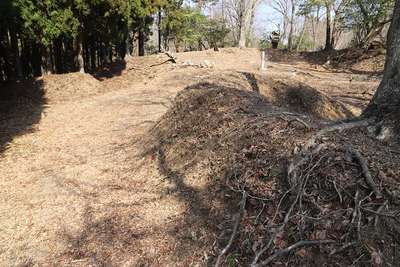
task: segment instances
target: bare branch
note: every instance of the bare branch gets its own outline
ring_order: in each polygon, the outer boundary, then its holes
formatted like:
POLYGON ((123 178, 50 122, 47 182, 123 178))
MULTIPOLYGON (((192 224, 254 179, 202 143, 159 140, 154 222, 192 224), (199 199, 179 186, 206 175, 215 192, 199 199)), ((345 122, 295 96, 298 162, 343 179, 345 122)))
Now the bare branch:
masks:
POLYGON ((220 263, 221 258, 228 250, 232 244, 235 237, 237 233, 238 226, 244 210, 247 198, 248 193, 246 192, 244 192, 242 198, 241 204, 238 216, 236 220, 233 232, 229 241, 227 245, 221 252, 217 259, 217 261, 215 265, 215 267, 218 267, 220 263))
POLYGON ((327 243, 334 243, 338 241, 334 240, 324 239, 326 240, 317 240, 303 241, 305 240, 300 241, 281 250, 277 252, 262 262, 258 264, 252 264, 251 267, 255 267, 264 266, 271 262, 273 260, 277 257, 291 250, 301 246, 310 245, 320 244, 327 243))
POLYGON ((368 162, 366 158, 362 156, 358 150, 354 150, 350 152, 355 156, 359 163, 362 169, 366 183, 375 194, 377 196, 381 196, 381 194, 374 181, 368 167, 368 162))
POLYGON ((290 120, 288 123, 289 127, 290 126, 292 122, 297 121, 303 124, 307 129, 311 129, 313 127, 310 127, 307 123, 302 120, 298 118, 297 118, 290 120))

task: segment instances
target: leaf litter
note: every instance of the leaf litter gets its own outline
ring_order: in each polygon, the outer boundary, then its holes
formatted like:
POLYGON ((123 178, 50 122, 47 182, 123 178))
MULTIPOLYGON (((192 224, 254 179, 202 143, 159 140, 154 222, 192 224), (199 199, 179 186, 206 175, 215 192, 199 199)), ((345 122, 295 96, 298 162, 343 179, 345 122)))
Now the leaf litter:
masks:
MULTIPOLYGON (((236 70, 218 69, 218 61, 213 70, 169 69, 169 65, 160 65, 155 69, 138 70, 162 58, 148 57, 141 62, 133 59, 124 67, 111 65, 95 74, 106 87, 89 91, 88 101, 70 101, 63 95, 56 101, 57 94, 46 100, 57 107, 50 107, 44 121, 55 125, 40 124, 30 135, 22 134, 9 143, 2 157, 4 186, 13 192, 16 182, 39 192, 39 182, 47 183, 43 177, 53 177, 43 201, 56 200, 53 207, 34 196, 30 207, 49 224, 41 226, 40 220, 32 217, 30 225, 20 222, 14 227, 27 227, 15 236, 26 239, 27 243, 2 237, 3 266, 188 266, 213 266, 220 255, 222 265, 255 266, 268 264, 274 266, 332 266, 336 265, 379 266, 384 262, 395 266, 398 259, 396 247, 399 233, 397 213, 399 192, 397 140, 376 140, 366 128, 327 133, 317 140, 321 145, 301 166, 299 183, 292 185, 287 181, 287 168, 293 158, 325 120, 348 116, 351 111, 343 96, 324 90, 331 75, 327 70, 323 80, 314 77, 300 82, 290 77, 292 65, 271 60, 272 75, 243 68, 243 62, 236 70), (375 195, 365 181, 361 167, 352 153, 356 149, 368 160, 371 173, 382 195, 375 195), (50 209, 76 214, 76 218, 47 216, 50 209), (111 130, 119 133, 114 137, 107 129, 101 130, 101 123, 117 121, 111 130), (67 111, 75 116, 74 127, 62 126, 70 118, 67 111), (159 115, 141 117, 161 104, 159 115), (37 246, 27 244, 43 240, 41 253, 37 246), (46 158, 41 151, 55 159, 44 165, 46 158), (25 168, 10 170, 16 164, 26 164, 25 168), (83 116, 72 111, 79 108, 87 112, 83 116), (61 153, 40 144, 41 139, 61 153), (15 248, 7 240, 20 244, 20 249, 15 248), (63 225, 61 230, 54 226, 57 220, 63 225), (135 111, 129 101, 141 107, 135 111), (31 154, 24 152, 29 144, 32 150, 31 154), (233 243, 221 254, 231 238, 233 243), (94 124, 84 126, 90 118, 94 124), (58 235, 61 242, 52 240, 58 235), (53 138, 59 145, 54 148, 53 138), (122 89, 113 88, 118 83, 122 89), (137 121, 129 122, 129 116, 137 121), (177 93, 172 103, 170 98, 177 93), (56 198, 57 192, 64 192, 56 198)), ((242 52, 227 49, 225 53, 216 55, 206 52, 201 56, 229 59, 228 55, 242 52)), ((28 207, 13 216, 28 221, 28 207)), ((180 54, 184 61, 201 55, 191 52, 180 54)), ((250 66, 255 60, 252 52, 245 52, 250 66)), ((334 76, 345 88, 347 77, 334 76)), ((13 193, 16 203, 24 199, 13 193)), ((361 102, 352 102, 355 108, 361 102)))

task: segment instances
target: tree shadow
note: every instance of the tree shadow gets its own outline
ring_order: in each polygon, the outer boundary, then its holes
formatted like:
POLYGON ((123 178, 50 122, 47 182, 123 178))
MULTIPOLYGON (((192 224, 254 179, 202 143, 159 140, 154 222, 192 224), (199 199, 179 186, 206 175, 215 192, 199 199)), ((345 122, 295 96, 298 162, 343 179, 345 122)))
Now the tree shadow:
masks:
POLYGON ((104 80, 112 78, 116 76, 119 76, 123 73, 121 72, 126 69, 127 64, 125 60, 117 60, 117 61, 110 63, 106 63, 100 66, 95 70, 89 73, 93 76, 100 81, 104 81, 104 80))
MULTIPOLYGON (((156 155, 158 171, 174 185, 171 192, 177 194, 181 201, 188 204, 184 220, 179 223, 171 233, 175 235, 179 233, 181 237, 185 239, 176 249, 181 251, 199 248, 213 247, 213 244, 199 241, 207 232, 207 237, 221 237, 220 239, 210 238, 204 238, 208 240, 215 240, 217 247, 225 246, 230 235, 221 230, 226 229, 231 229, 235 221, 231 219, 238 211, 238 203, 240 203, 241 195, 232 191, 226 184, 229 175, 226 173, 219 176, 216 170, 221 169, 229 170, 233 159, 238 151, 253 144, 251 136, 254 132, 250 131, 248 136, 242 132, 235 134, 234 124, 243 121, 254 120, 254 118, 275 110, 272 103, 257 92, 256 85, 252 87, 253 91, 220 86, 212 83, 201 83, 189 87, 177 97, 175 104, 149 132, 147 142, 144 143, 142 157, 150 157, 156 155), (232 133, 233 137, 227 138, 227 133, 232 133), (233 114, 234 119, 228 114, 233 114), (192 237, 194 232, 197 237, 192 237)), ((255 78, 246 74, 250 84, 254 85, 255 78)), ((206 265, 210 267, 214 257, 210 257, 206 265)))
MULTIPOLYGON (((252 106, 257 106, 256 110, 268 110, 271 103, 254 91, 246 91, 209 84, 199 84, 186 91, 191 100, 174 104, 158 123, 142 136, 140 141, 134 140, 131 145, 141 148, 132 172, 141 172, 137 169, 148 168, 148 163, 139 163, 143 160, 153 162, 154 172, 157 168, 158 177, 164 177, 159 183, 168 185, 168 190, 164 186, 152 201, 156 202, 173 197, 185 208, 176 218, 162 218, 168 226, 163 228, 151 227, 152 222, 141 218, 140 209, 149 208, 142 200, 128 203, 117 200, 106 204, 99 209, 97 203, 97 196, 83 189, 92 185, 79 185, 62 181, 64 191, 84 199, 87 204, 83 213, 82 226, 77 232, 65 227, 60 238, 67 248, 64 255, 73 260, 97 266, 118 266, 133 251, 137 250, 136 257, 131 258, 128 266, 159 266, 159 260, 165 264, 167 258, 182 262, 182 266, 190 266, 188 254, 200 258, 203 266, 209 266, 213 259, 215 246, 224 246, 230 236, 229 232, 221 236, 222 230, 232 228, 241 196, 227 189, 224 181, 225 177, 212 177, 213 167, 218 168, 218 158, 234 156, 230 147, 223 147, 217 142, 221 137, 218 131, 226 129, 229 118, 221 115, 225 114, 225 108, 231 109, 235 102, 243 104, 242 109, 238 104, 236 114, 248 118, 253 116, 252 106), (142 245, 153 239, 159 234, 159 246, 167 246, 158 250, 168 254, 160 255, 153 251, 155 244, 142 245), (216 105, 209 101, 223 94, 228 98, 216 98, 221 102, 216 105), (224 109, 210 117, 206 114, 214 111, 214 106, 224 109), (198 116, 190 116, 193 109, 198 116), (150 225, 146 227, 136 227, 140 224, 150 225), (173 248, 167 248, 173 242, 173 248)), ((117 184, 101 190, 102 194, 138 194, 140 187, 133 178, 119 179, 117 184)), ((240 139, 237 149, 248 146, 252 141, 249 134, 249 138, 240 139)))
POLYGON ((355 69, 353 66, 362 60, 376 57, 380 55, 378 51, 370 50, 365 51, 363 50, 356 50, 352 51, 348 49, 333 51, 324 51, 324 50, 308 52, 304 51, 300 52, 292 51, 285 49, 265 49, 267 61, 278 63, 291 64, 299 63, 299 61, 306 62, 311 65, 321 66, 329 62, 329 66, 333 67, 334 69, 338 69, 344 67, 354 74, 363 75, 373 77, 379 77, 383 75, 384 71, 366 71, 355 69))
POLYGON ((248 82, 251 86, 254 92, 260 93, 260 89, 258 83, 258 81, 253 73, 245 72, 239 72, 241 73, 247 78, 248 82))
POLYGON ((41 119, 43 110, 46 103, 45 94, 43 87, 43 80, 38 80, 34 78, 10 82, 4 82, 0 87, 0 153, 5 151, 8 147, 10 142, 15 138, 22 135, 35 132, 36 128, 35 125, 39 123, 41 119))
POLYGON ((384 71, 364 71, 355 69, 350 67, 349 70, 354 74, 367 76, 372 78, 370 79, 378 79, 379 82, 382 78, 383 77, 384 71))
POLYGON ((359 109, 364 110, 367 106, 370 101, 370 98, 372 97, 365 97, 350 95, 334 95, 333 98, 340 98, 340 102, 341 102, 359 109))

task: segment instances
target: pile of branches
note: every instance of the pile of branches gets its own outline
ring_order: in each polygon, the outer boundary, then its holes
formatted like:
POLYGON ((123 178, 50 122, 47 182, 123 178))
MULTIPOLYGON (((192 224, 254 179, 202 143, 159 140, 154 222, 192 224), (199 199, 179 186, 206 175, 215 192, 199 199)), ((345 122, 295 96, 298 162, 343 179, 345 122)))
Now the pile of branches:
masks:
MULTIPOLYGON (((392 190, 396 175, 390 168, 378 175, 372 175, 366 158, 357 150, 350 150, 341 144, 343 140, 351 141, 349 136, 327 132, 317 140, 321 142, 296 166, 297 175, 296 179, 289 180, 290 175, 283 171, 275 170, 270 165, 269 145, 255 145, 243 150, 228 178, 227 183, 232 190, 242 195, 241 206, 230 241, 218 256, 215 266, 219 266, 223 259, 227 262, 235 260, 249 266, 264 266, 270 263, 294 266, 316 266, 328 262, 346 266, 366 265, 371 266, 380 266, 389 260, 387 256, 389 247, 397 242, 400 231, 399 209, 386 210, 390 206, 397 205, 398 194, 392 190), (379 248, 375 239, 382 234, 379 248), (381 177, 378 184, 374 181, 373 176, 381 177), (321 258, 321 253, 326 262, 318 262, 321 258), (229 254, 232 245, 234 253, 229 254), (231 255, 241 255, 236 258, 231 255), (232 242, 240 239, 239 243, 232 242)), ((296 156, 287 168, 293 166, 296 156)), ((296 152, 301 155, 301 151, 296 152)))
MULTIPOLYGON (((326 128, 315 134, 315 130, 322 125, 322 120, 310 115, 303 115, 286 110, 252 90, 221 86, 219 82, 196 84, 179 93, 172 107, 150 132, 157 145, 149 150, 149 154, 156 152, 163 156, 159 167, 166 175, 179 174, 177 181, 183 181, 190 175, 200 173, 212 181, 200 192, 202 203, 228 202, 227 196, 236 196, 239 203, 234 216, 226 216, 233 208, 222 210, 222 206, 208 206, 208 220, 214 220, 212 225, 218 225, 217 240, 211 232, 206 238, 212 248, 206 253, 215 255, 209 259, 208 264, 216 266, 264 266, 269 264, 291 266, 319 266, 323 264, 345 266, 379 266, 384 262, 396 265, 400 259, 395 249, 400 231, 398 215, 400 184, 395 170, 400 166, 396 152, 391 153, 389 145, 380 143, 368 136, 365 125, 358 123, 326 128)), ((248 79, 235 79, 230 76, 232 84, 239 84, 246 89, 245 83, 248 79)), ((194 208, 198 205, 192 199, 194 208)))

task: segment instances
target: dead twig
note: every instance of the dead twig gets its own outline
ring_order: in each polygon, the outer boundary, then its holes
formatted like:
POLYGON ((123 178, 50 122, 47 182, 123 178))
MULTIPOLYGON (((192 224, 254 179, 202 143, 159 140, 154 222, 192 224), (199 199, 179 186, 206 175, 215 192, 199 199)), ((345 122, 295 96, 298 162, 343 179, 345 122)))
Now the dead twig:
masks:
POLYGON ((344 202, 343 201, 341 194, 337 187, 336 183, 336 179, 330 181, 332 182, 337 193, 339 197, 340 203, 344 202))
POLYGON ((299 179, 298 174, 298 170, 301 164, 308 160, 309 157, 308 152, 310 148, 316 144, 317 139, 325 135, 329 135, 331 132, 340 131, 338 132, 345 130, 358 127, 362 127, 370 125, 373 122, 370 120, 357 120, 357 121, 346 123, 330 126, 326 127, 319 131, 316 135, 309 139, 300 151, 294 156, 292 161, 288 168, 288 173, 287 180, 288 184, 293 185, 291 184, 296 184, 298 179, 299 179))
POLYGON ((372 96, 375 95, 368 92, 369 91, 365 91, 363 92, 348 92, 345 94, 356 94, 356 95, 360 94, 364 95, 364 94, 372 96))
POLYGON ((391 149, 389 151, 392 153, 396 154, 400 154, 400 151, 391 149))
POLYGON ((374 223, 374 227, 377 227, 379 220, 379 216, 376 215, 380 215, 380 214, 385 206, 388 204, 388 200, 386 200, 377 210, 376 214, 375 215, 374 223))
POLYGON ((356 266, 356 263, 366 254, 362 254, 360 257, 355 260, 351 266, 351 267, 356 266))
POLYGON ((362 156, 358 150, 353 150, 352 149, 351 154, 353 154, 359 163, 363 172, 365 180, 365 181, 372 191, 376 193, 374 194, 377 196, 381 196, 380 190, 377 187, 373 179, 368 167, 368 162, 366 158, 362 156))
POLYGON ((320 79, 321 77, 312 73, 308 72, 306 72, 298 70, 292 70, 292 74, 287 77, 290 78, 294 77, 298 74, 308 75, 316 78, 320 79))
POLYGON ((228 250, 232 244, 235 237, 236 236, 240 220, 244 211, 244 210, 246 203, 248 193, 246 192, 244 192, 242 197, 241 204, 238 216, 236 220, 233 232, 229 241, 225 248, 222 250, 217 259, 217 263, 216 261, 215 267, 218 267, 220 263, 221 258, 228 250))
POLYGON ((298 242, 283 249, 277 252, 265 260, 260 263, 256 264, 252 264, 251 267, 255 267, 264 266, 271 262, 273 260, 277 257, 291 250, 301 246, 310 245, 320 244, 327 243, 333 243, 338 242, 335 240, 326 239, 324 240, 316 240, 304 241, 306 240, 298 241, 298 242))
POLYGON ((163 50, 163 53, 169 57, 169 59, 164 61, 164 62, 153 64, 152 64, 148 67, 152 67, 161 65, 171 61, 172 63, 176 63, 176 61, 177 57, 176 57, 169 51, 167 51, 163 50))
POLYGON ((171 62, 176 63, 176 61, 177 57, 176 57, 169 51, 164 51, 164 55, 165 54, 171 59, 168 61, 173 61, 171 62))
POLYGON ((307 123, 300 119, 298 118, 294 118, 296 119, 293 119, 288 122, 288 126, 290 126, 292 122, 297 121, 304 125, 307 129, 311 129, 313 127, 310 127, 307 123))
POLYGON ((251 266, 255 265, 256 264, 257 264, 259 258, 271 245, 278 231, 277 229, 274 229, 274 231, 271 236, 269 241, 256 255, 253 261, 251 266))
POLYGON ((360 209, 360 205, 363 200, 358 201, 359 190, 358 192, 358 189, 354 198, 355 204, 355 210, 354 208, 352 223, 357 215, 357 236, 358 236, 356 240, 348 242, 336 249, 331 250, 330 254, 332 255, 342 251, 349 247, 354 245, 358 243, 362 238, 361 233, 361 221, 362 215, 360 209))
POLYGON ((358 238, 357 240, 345 243, 345 244, 340 247, 336 249, 331 250, 330 255, 332 255, 342 251, 349 247, 354 245, 358 243, 360 241, 358 238))
POLYGON ((149 67, 152 67, 162 65, 166 63, 171 61, 174 62, 173 60, 169 59, 167 60, 166 60, 160 63, 157 63, 149 65, 149 67))

